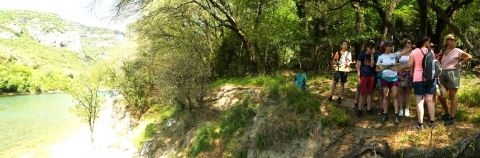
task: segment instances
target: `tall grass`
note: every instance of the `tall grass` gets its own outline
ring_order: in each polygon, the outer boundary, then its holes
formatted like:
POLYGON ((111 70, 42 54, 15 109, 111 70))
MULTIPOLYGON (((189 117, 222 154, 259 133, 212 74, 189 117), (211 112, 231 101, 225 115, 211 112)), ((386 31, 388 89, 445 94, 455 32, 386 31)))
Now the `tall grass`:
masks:
POLYGON ((239 155, 245 155, 243 154, 237 149, 241 148, 238 140, 247 125, 251 123, 253 118, 257 113, 254 111, 249 97, 246 97, 240 104, 222 113, 220 117, 219 122, 209 122, 202 125, 198 128, 192 146, 189 151, 188 154, 189 157, 194 157, 203 152, 209 151, 216 147, 220 148, 225 147, 226 149, 226 155, 230 157, 236 153, 239 155), (215 142, 221 142, 221 144, 213 143, 215 142))

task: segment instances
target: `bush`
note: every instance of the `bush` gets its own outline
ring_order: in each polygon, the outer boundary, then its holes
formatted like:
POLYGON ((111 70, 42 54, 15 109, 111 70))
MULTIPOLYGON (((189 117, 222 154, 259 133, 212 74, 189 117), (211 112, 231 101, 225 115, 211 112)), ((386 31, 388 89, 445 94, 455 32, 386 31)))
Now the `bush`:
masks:
POLYGON ((285 93, 285 101, 286 101, 282 108, 286 111, 291 111, 300 113, 304 113, 308 111, 311 112, 318 112, 319 110, 320 105, 320 101, 318 97, 308 92, 303 91, 299 89, 293 85, 288 85, 282 89, 285 93))
POLYGON ((325 125, 329 125, 330 126, 334 125, 341 126, 346 126, 348 122, 349 117, 348 117, 347 113, 344 109, 338 108, 333 105, 327 103, 328 115, 323 117, 322 120, 325 125))
POLYGON ((210 151, 215 145, 218 145, 219 148, 226 147, 226 153, 232 155, 231 153, 237 153, 237 155, 242 155, 241 151, 237 150, 241 147, 238 144, 238 139, 243 132, 244 127, 251 123, 252 120, 256 113, 251 107, 250 98, 246 96, 241 103, 234 107, 223 112, 220 117, 219 123, 206 123, 199 127, 195 136, 195 140, 188 154, 189 156, 194 157, 201 153, 206 151, 210 151), (223 145, 213 144, 211 143, 215 140, 219 140, 223 145))
POLYGON ((195 140, 192 144, 192 146, 188 154, 189 157, 194 157, 198 155, 198 154, 202 152, 211 150, 213 146, 212 141, 217 137, 218 133, 215 132, 217 128, 214 124, 210 123, 206 123, 199 127, 195 136, 195 140))
POLYGON ((223 136, 228 136, 226 137, 233 135, 234 133, 235 132, 244 127, 250 123, 252 118, 256 115, 255 111, 250 107, 248 106, 250 105, 249 98, 247 98, 243 100, 241 104, 235 107, 224 112, 220 118, 220 134, 223 136))

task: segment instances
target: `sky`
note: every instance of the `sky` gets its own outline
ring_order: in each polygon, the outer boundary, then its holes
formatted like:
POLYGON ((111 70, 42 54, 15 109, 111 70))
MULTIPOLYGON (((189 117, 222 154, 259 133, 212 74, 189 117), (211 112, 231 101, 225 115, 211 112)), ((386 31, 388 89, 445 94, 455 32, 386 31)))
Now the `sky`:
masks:
POLYGON ((125 32, 127 25, 135 20, 132 18, 125 20, 120 21, 116 21, 112 20, 114 14, 113 10, 114 6, 113 3, 118 0, 97 0, 96 7, 92 10, 91 4, 95 0, 0 0, 0 9, 10 9, 31 10, 49 12, 59 14, 62 18, 67 20, 77 22, 86 25, 113 29, 125 32))

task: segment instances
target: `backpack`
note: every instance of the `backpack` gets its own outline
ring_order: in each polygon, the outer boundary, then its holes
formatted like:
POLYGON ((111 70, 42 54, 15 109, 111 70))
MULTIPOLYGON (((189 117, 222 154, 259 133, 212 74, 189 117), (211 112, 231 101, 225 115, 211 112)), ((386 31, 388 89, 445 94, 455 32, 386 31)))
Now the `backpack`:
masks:
POLYGON ((442 69, 439 61, 435 58, 435 55, 429 48, 428 51, 426 54, 420 49, 420 50, 424 56, 424 57, 422 61, 423 75, 422 75, 425 80, 432 80, 437 78, 441 75, 442 71, 442 69))
MULTIPOLYGON (((341 50, 336 52, 335 52, 332 57, 333 58, 333 62, 337 65, 339 66, 343 63, 340 61, 341 57, 341 50)), ((347 51, 346 55, 349 56, 351 55, 351 52, 349 51, 347 51)), ((338 69, 341 67, 337 67, 337 72, 338 70, 338 69)))
POLYGON ((302 90, 304 90, 304 92, 307 88, 306 81, 307 83, 307 78, 305 73, 297 73, 295 76, 295 85, 302 90))

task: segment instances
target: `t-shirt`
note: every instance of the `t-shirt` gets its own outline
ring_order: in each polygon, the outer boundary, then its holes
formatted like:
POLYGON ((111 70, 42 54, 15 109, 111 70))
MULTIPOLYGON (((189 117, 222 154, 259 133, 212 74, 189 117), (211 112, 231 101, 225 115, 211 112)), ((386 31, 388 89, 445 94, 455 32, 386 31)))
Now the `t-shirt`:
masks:
POLYGON ((422 66, 424 55, 423 53, 427 53, 428 49, 426 48, 421 48, 423 49, 417 48, 411 52, 410 57, 411 59, 412 57, 414 61, 413 70, 414 70, 413 75, 413 82, 419 82, 423 81, 423 66, 422 66))
MULTIPOLYGON (((379 56, 377 61, 377 65, 394 65, 396 62, 396 54, 392 53, 385 54, 385 53, 379 56)), ((386 78, 390 78, 397 77, 397 71, 394 71, 390 69, 384 69, 382 72, 382 77, 386 78)))
MULTIPOLYGON (((375 76, 375 71, 373 65, 371 65, 371 55, 366 53, 367 52, 362 51, 358 56, 357 60, 361 62, 360 69, 360 75, 362 76, 366 76, 371 77, 375 76)), ((374 62, 376 62, 378 58, 378 56, 374 55, 374 62)))
POLYGON ((352 52, 346 51, 345 52, 339 51, 340 53, 340 57, 338 62, 339 66, 339 67, 338 71, 347 72, 351 71, 350 70, 350 65, 348 65, 352 62, 352 58, 351 53, 352 52))
POLYGON ((398 55, 396 56, 400 56, 400 57, 399 58, 399 63, 402 65, 406 65, 408 63, 409 59, 409 54, 406 54, 401 56, 399 55, 401 54, 400 53, 404 50, 400 50, 394 54, 398 55))
POLYGON ((442 59, 440 62, 443 70, 445 70, 456 69, 459 62, 458 59, 462 55, 464 51, 460 49, 456 48, 455 48, 448 52, 444 52, 442 59))

